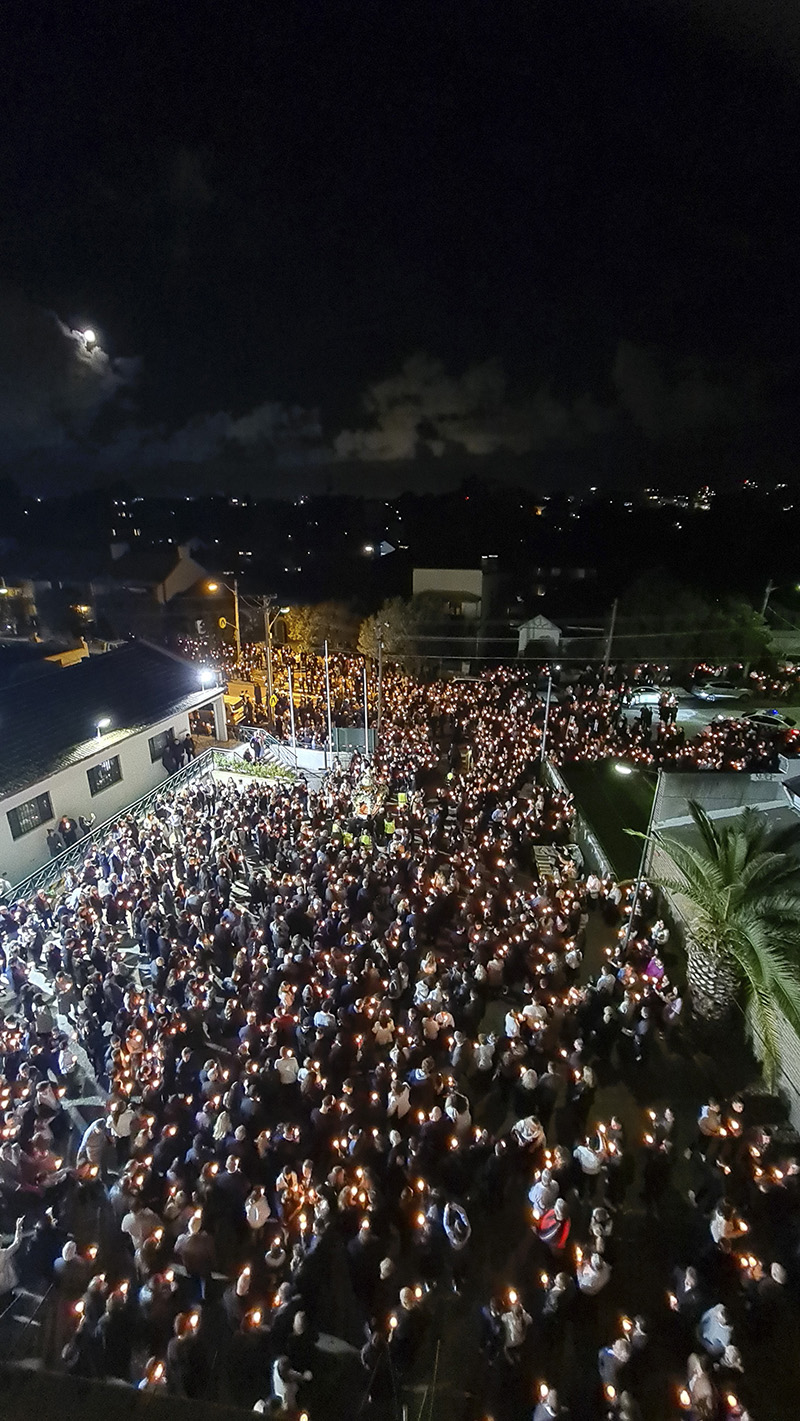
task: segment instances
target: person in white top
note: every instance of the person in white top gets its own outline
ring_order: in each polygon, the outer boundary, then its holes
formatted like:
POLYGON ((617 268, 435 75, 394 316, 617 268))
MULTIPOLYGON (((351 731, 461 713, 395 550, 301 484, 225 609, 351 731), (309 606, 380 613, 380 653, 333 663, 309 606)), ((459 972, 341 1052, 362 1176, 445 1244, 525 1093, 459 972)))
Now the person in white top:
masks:
POLYGON ((392 1085, 388 1098, 387 1115, 391 1117, 396 1115, 398 1120, 402 1120, 410 1109, 410 1093, 408 1083, 396 1079, 392 1085))
POLYGON ((259 1185, 254 1187, 246 1201, 245 1209, 248 1226, 254 1234, 264 1227, 271 1216, 271 1209, 263 1187, 259 1185))
POLYGON ((553 1179, 551 1169, 545 1168, 529 1190, 528 1197, 534 1212, 540 1217, 554 1204, 560 1192, 559 1183, 553 1179))
POLYGON ((593 872, 587 877, 586 884, 586 889, 591 906, 596 906, 599 900, 602 888, 601 880, 593 872))
POLYGON ((493 1066, 496 1038, 491 1034, 480 1033, 474 1049, 474 1057, 475 1069, 481 1074, 490 1072, 493 1066))
POLYGON ((292 1368, 288 1357, 284 1355, 274 1361, 272 1369, 272 1394, 278 1400, 285 1411, 292 1412, 296 1410, 298 1389, 301 1382, 312 1380, 312 1374, 308 1371, 301 1373, 292 1368))
POLYGON ((275 1068, 279 1076, 282 1085, 287 1086, 293 1085, 296 1081, 299 1073, 299 1062, 288 1047, 282 1047, 280 1055, 275 1064, 275 1068))
POLYGON ((140 1198, 134 1197, 131 1204, 131 1209, 122 1220, 121 1231, 129 1236, 136 1251, 140 1250, 143 1242, 159 1228, 163 1227, 163 1222, 158 1214, 143 1205, 140 1198))
POLYGON ((587 1296, 595 1296, 606 1286, 611 1276, 611 1266, 597 1253, 592 1253, 588 1259, 583 1259, 577 1269, 577 1282, 580 1292, 587 1296))
POLYGON ((524 1342, 532 1320, 525 1310, 520 1302, 516 1301, 501 1315, 501 1325, 504 1342, 504 1354, 507 1362, 512 1365, 519 1363, 519 1350, 524 1342))

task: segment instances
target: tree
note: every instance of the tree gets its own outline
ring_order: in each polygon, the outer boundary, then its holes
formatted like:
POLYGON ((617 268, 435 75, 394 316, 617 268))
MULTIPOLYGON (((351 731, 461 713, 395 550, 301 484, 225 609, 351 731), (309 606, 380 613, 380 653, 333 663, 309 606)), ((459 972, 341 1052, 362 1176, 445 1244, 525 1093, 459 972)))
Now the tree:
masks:
POLYGON ((314 643, 314 632, 313 607, 300 605, 289 608, 285 616, 287 632, 287 637, 293 651, 306 654, 312 650, 314 643))
POLYGON ((760 662, 770 657, 770 635, 766 621, 748 602, 738 598, 710 598, 663 572, 656 571, 639 577, 620 600, 615 630, 614 654, 628 661, 670 662, 675 670, 682 666, 688 671, 700 662, 719 664, 760 662))
POLYGON ((715 824, 698 802, 688 804, 700 843, 682 843, 656 829, 651 838, 669 856, 674 873, 655 881, 657 885, 685 902, 691 933, 687 946, 687 973, 693 1008, 698 1016, 709 1021, 722 1021, 738 1001, 744 1008, 762 1046, 765 1075, 772 1088, 779 1066, 779 1013, 800 1036, 800 863, 792 851, 800 844, 800 821, 782 830, 772 830, 762 813, 746 807, 733 823, 715 824))
POLYGON ((326 639, 331 652, 350 652, 354 649, 357 631, 357 620, 355 615, 345 603, 330 601, 310 606, 293 606, 286 615, 287 634, 290 645, 295 651, 302 652, 320 651, 326 639))
POLYGON ((404 663, 413 656, 415 649, 415 635, 417 628, 417 621, 411 604, 398 597, 385 601, 378 612, 362 621, 358 637, 358 652, 372 660, 377 659, 379 632, 381 636, 383 654, 388 661, 404 663))

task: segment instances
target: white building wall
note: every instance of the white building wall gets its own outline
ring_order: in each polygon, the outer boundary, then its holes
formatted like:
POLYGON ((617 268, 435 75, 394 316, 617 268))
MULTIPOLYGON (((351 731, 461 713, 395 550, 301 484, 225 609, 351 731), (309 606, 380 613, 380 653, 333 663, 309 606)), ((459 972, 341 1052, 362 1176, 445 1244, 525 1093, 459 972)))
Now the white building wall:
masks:
MULTIPOLYGON (((14 884, 44 864, 50 857, 46 838, 48 830, 56 826, 63 814, 73 818, 94 813, 98 824, 123 810, 134 801, 146 794, 167 777, 160 758, 152 762, 148 739, 172 726, 176 738, 183 738, 189 729, 189 710, 152 723, 144 730, 113 741, 109 746, 98 742, 97 751, 49 778, 0 800, 0 877, 6 877, 14 884), (7 812, 44 792, 50 794, 54 819, 15 840, 12 836, 7 812), (87 773, 93 766, 115 756, 119 756, 122 779, 96 795, 91 794, 87 773)), ((224 727, 224 706, 221 692, 201 702, 214 701, 215 716, 224 727)))

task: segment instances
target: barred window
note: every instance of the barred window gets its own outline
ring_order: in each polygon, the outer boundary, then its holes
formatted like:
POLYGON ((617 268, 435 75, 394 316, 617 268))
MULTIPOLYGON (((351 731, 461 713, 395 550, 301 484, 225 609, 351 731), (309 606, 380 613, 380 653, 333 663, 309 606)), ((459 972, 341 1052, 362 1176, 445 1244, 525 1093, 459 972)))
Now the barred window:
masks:
POLYGON ((49 792, 45 792, 28 801, 6 812, 13 840, 16 840, 54 818, 49 792))
POLYGON ((120 758, 116 756, 99 763, 87 771, 87 777, 91 794, 94 796, 122 780, 120 758))

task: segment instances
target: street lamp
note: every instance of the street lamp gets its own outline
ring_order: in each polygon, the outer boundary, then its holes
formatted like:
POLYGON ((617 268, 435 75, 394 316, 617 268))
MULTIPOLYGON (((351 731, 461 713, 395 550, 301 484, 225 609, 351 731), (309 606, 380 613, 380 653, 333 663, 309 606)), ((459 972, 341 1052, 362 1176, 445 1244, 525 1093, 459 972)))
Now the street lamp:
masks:
POLYGON ((111 719, 108 717, 103 717, 96 722, 97 737, 102 739, 102 732, 111 725, 111 719))
POLYGON ((206 590, 210 593, 215 593, 222 587, 231 592, 234 598, 234 625, 237 665, 241 660, 240 615, 239 602, 238 577, 236 577, 232 587, 225 582, 209 581, 206 585, 206 590))
POLYGON ((212 670, 208 668, 202 668, 199 673, 199 677, 201 685, 204 688, 212 684, 216 679, 216 673, 212 670))
POLYGON ((630 776, 633 772, 632 767, 622 762, 617 762, 614 766, 615 772, 623 776, 630 776))

